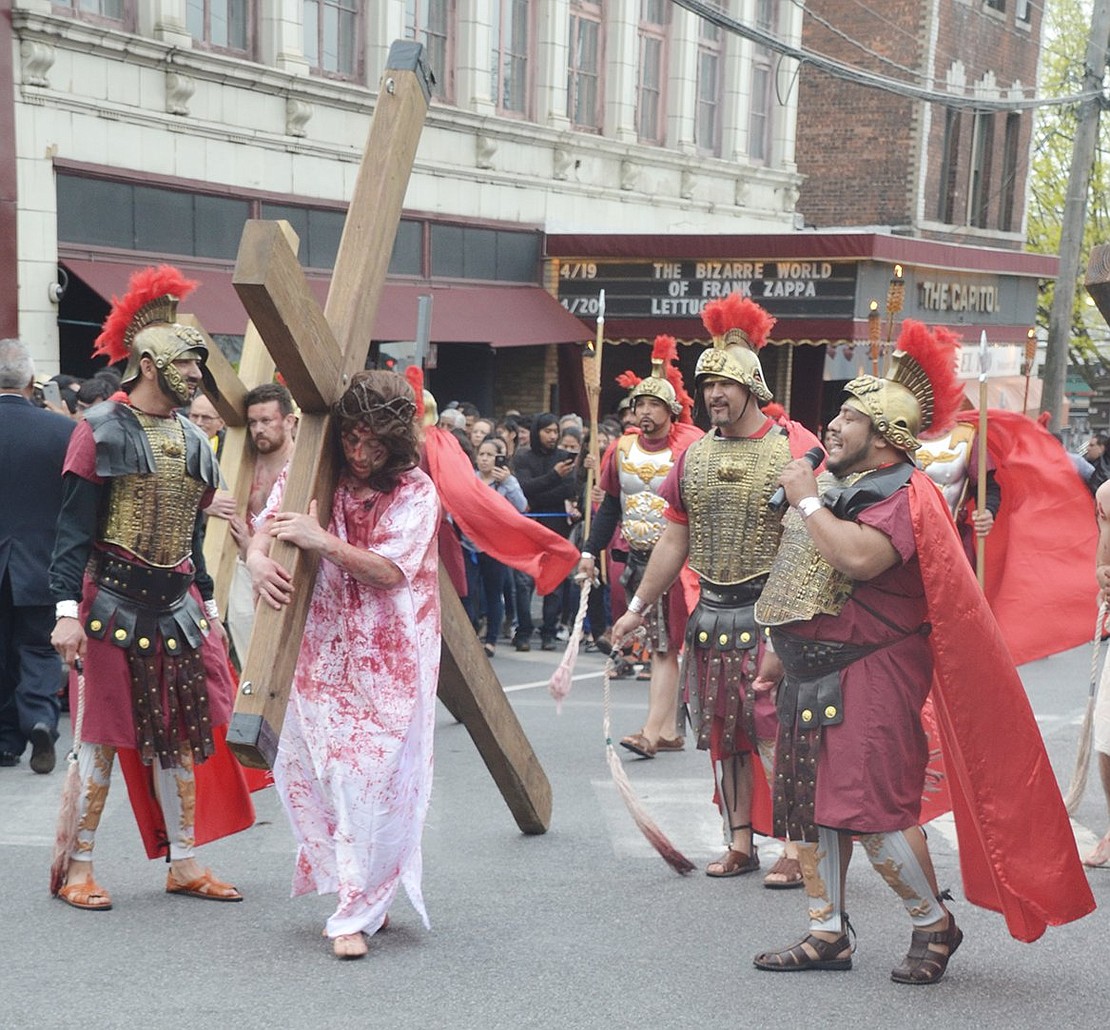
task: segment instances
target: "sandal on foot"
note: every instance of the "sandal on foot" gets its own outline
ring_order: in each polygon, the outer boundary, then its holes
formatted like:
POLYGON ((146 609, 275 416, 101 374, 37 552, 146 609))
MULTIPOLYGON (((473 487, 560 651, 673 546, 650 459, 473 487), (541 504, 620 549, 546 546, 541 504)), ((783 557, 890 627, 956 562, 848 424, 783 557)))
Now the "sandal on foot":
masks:
POLYGON ((709 864, 706 869, 706 875, 715 878, 722 878, 738 876, 759 869, 760 865, 757 848, 753 846, 751 854, 736 850, 730 846, 724 855, 719 859, 709 864), (713 871, 711 866, 720 866, 720 871, 713 871))
POLYGON ((368 947, 365 935, 361 932, 339 935, 333 939, 333 952, 337 958, 344 960, 360 959, 365 957, 368 951, 368 947))
POLYGON ((487 657, 493 658, 496 652, 496 648, 494 644, 487 642, 483 644, 483 649, 487 657))
POLYGON ((803 886, 803 879, 800 861, 781 855, 765 876, 763 883, 765 888, 775 890, 795 889, 803 886), (771 877, 781 877, 781 879, 771 879, 771 877))
POLYGON ((222 902, 238 902, 244 899, 234 886, 218 880, 211 873, 210 869, 206 869, 201 875, 186 883, 180 883, 171 870, 167 875, 166 893, 222 902))
POLYGON ((937 983, 944 975, 949 960, 962 942, 964 936, 949 913, 949 925, 945 930, 931 932, 915 929, 912 934, 910 949, 901 965, 890 972, 893 982, 913 985, 937 983), (946 947, 947 951, 941 951, 929 945, 938 945, 946 947))
POLYGON ((65 885, 60 888, 57 896, 68 905, 80 909, 94 911, 106 911, 112 909, 112 902, 109 893, 94 881, 95 880, 76 881, 65 885))
POLYGON ((798 944, 779 952, 761 953, 752 960, 757 969, 768 971, 848 970, 852 968, 851 946, 847 934, 842 934, 832 942, 807 934, 798 944))
POLYGON ((660 737, 656 742, 655 749, 658 752, 664 751, 671 752, 679 752, 684 750, 685 741, 683 736, 679 736, 675 738, 669 739, 660 737))
POLYGON ((657 747, 646 738, 642 731, 622 738, 620 742, 621 746, 645 759, 652 759, 656 756, 657 747))

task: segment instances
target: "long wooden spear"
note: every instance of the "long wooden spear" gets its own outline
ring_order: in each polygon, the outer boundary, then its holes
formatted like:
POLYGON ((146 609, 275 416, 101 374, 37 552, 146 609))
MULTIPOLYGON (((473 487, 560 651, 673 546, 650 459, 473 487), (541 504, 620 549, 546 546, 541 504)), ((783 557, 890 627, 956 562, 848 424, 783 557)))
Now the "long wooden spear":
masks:
MULTIPOLYGON (((988 451, 987 444, 987 379, 990 363, 990 356, 986 331, 982 330, 979 347, 979 409, 977 441, 978 446, 977 493, 977 511, 982 513, 986 508, 987 466, 988 451)), ((981 590, 985 583, 985 537, 976 534, 976 572, 981 590)))
POLYGON ((589 536, 592 511, 592 493, 596 478, 599 459, 598 423, 603 342, 605 318, 605 290, 599 292, 595 342, 587 344, 583 360, 583 375, 586 392, 589 435, 589 456, 592 460, 587 472, 584 524, 585 538, 589 536))
MULTIPOLYGON (((601 372, 601 358, 604 328, 605 302, 605 290, 599 291, 596 341, 587 344, 583 359, 583 375, 588 407, 587 413, 590 438, 588 455, 593 459, 587 472, 583 534, 583 542, 589 538, 592 513, 592 496, 599 458, 598 433, 598 418, 601 372)), ((579 608, 561 661, 549 680, 548 689, 556 703, 557 711, 561 711, 562 702, 571 690, 573 669, 577 658, 592 582, 584 578, 580 584, 579 608)))

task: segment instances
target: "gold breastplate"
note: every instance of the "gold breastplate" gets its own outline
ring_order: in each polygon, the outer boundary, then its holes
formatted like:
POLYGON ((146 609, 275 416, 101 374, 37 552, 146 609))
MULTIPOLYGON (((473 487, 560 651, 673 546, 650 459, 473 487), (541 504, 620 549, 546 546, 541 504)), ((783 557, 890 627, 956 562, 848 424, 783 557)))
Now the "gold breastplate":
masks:
POLYGON ((109 480, 108 500, 102 513, 98 536, 101 541, 119 546, 151 565, 172 569, 191 555, 193 534, 199 503, 207 487, 203 482, 186 473, 186 444, 184 430, 177 418, 159 418, 133 411, 148 441, 154 458, 155 473, 117 476, 109 480))
MULTIPOLYGON (((831 566, 819 553, 805 525, 805 520, 796 509, 790 508, 784 517, 782 539, 768 578, 755 609, 756 621, 763 626, 775 626, 808 620, 819 614, 838 615, 851 594, 854 584, 850 577, 831 566)), ((818 487, 822 494, 829 486, 849 484, 859 478, 858 473, 838 482, 830 473, 822 473, 818 478, 818 487)))
POLYGON ((703 578, 722 585, 741 583, 768 572, 778 546, 781 532, 780 519, 766 507, 782 469, 792 458, 786 436, 774 430, 760 438, 727 439, 710 432, 687 449, 682 482, 682 495, 689 519, 689 566, 703 578))

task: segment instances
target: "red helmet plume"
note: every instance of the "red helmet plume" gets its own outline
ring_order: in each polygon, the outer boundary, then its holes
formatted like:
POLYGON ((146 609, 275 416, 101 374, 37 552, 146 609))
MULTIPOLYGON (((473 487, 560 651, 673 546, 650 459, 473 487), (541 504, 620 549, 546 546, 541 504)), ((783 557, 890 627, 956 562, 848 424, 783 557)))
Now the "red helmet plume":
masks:
POLYGON ((130 278, 127 293, 121 298, 112 296, 112 308, 94 345, 94 356, 105 355, 112 364, 131 357, 131 341, 138 330, 155 321, 172 321, 176 316, 176 305, 196 288, 197 282, 186 278, 179 270, 168 264, 136 271, 130 278), (144 318, 143 309, 155 302, 168 302, 156 318, 144 318))

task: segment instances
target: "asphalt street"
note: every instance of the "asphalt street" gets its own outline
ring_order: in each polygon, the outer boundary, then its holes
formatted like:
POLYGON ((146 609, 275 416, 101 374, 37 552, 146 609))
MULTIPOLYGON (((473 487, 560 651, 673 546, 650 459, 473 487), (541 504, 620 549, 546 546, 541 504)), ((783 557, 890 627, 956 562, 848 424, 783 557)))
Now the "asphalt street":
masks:
MULTIPOLYGON (((852 972, 760 973, 750 964, 753 953, 794 943, 805 927, 802 893, 764 890, 758 875, 714 881, 700 871, 721 849, 708 761, 695 750, 625 763, 643 805, 700 870, 684 878, 673 873, 644 842, 614 788, 605 759, 600 655, 581 654, 573 690, 559 715, 544 686, 560 654, 517 654, 502 644, 494 665, 554 787, 552 829, 542 837, 521 835, 464 730, 441 707, 437 724, 435 789, 424 839, 424 892, 433 928, 427 932, 402 894, 393 907, 391 929, 371 939, 367 960, 341 963, 319 935, 333 902, 327 897, 288 898, 294 845, 273 790, 256 794, 257 823, 251 830, 205 848, 200 857, 247 896, 241 905, 218 904, 165 895, 163 866, 143 859, 120 776, 115 779, 97 843, 97 876, 112 892, 116 907, 108 913, 79 912, 48 896, 47 873, 63 770, 37 777, 26 765, 0 771, 0 1028, 183 1026, 236 1028, 381 1027, 506 1028, 778 1027, 847 1024, 997 1028, 1104 1024, 1108 996, 1105 909, 1025 945, 1010 939, 1000 916, 963 902, 954 836, 942 821, 929 829, 940 882, 954 890, 953 908, 966 938, 941 985, 900 987, 888 979, 909 945, 910 925, 899 902, 859 854, 849 870, 848 906, 859 940, 852 972)), ((1023 667, 1022 675, 1060 781, 1068 784, 1088 690, 1091 649, 1081 648, 1023 667)), ((640 727, 647 685, 624 679, 613 683, 613 729, 618 736, 640 727)), ((1094 768, 1074 828, 1084 852, 1104 830, 1107 816, 1094 768)), ((1110 902, 1110 870, 1088 873, 1099 905, 1110 902)))

